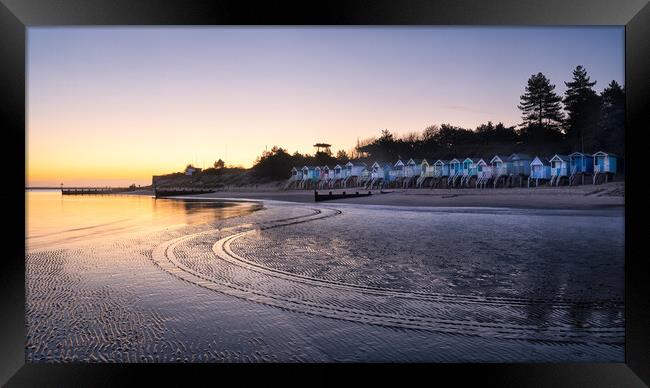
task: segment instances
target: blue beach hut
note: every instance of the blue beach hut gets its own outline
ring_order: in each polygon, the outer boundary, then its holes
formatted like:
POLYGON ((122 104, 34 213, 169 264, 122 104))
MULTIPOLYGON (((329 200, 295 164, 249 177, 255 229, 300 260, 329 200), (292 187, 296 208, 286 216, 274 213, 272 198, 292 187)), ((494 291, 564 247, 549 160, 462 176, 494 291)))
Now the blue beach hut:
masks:
POLYGON ((576 184, 579 177, 581 184, 584 184, 584 176, 593 174, 594 166, 594 159, 593 155, 591 155, 579 152, 575 152, 569 155, 570 161, 570 170, 569 185, 576 184))
POLYGON ((618 157, 616 155, 602 151, 600 151, 593 154, 593 161, 594 165, 593 170, 593 184, 601 183, 603 179, 606 184, 610 179, 613 180, 616 174, 617 170, 617 161, 618 157))
POLYGON ((509 156, 509 159, 512 163, 512 174, 526 177, 530 175, 530 163, 532 162, 533 158, 526 154, 514 153, 509 156))
POLYGON ((469 187, 471 180, 477 178, 477 164, 480 158, 476 158, 468 157, 463 160, 462 171, 462 178, 460 184, 461 188, 462 186, 469 187))

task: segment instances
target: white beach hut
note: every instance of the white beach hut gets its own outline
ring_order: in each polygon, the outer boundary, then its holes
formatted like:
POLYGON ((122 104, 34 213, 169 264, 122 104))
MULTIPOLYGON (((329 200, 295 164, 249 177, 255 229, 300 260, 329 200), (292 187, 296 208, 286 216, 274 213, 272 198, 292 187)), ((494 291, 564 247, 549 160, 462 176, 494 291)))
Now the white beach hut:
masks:
POLYGON ((416 182, 420 175, 421 171, 421 167, 422 159, 409 159, 404 168, 404 178, 402 184, 402 188, 407 188, 415 185, 416 182))
POLYGON ((552 176, 551 171, 551 163, 549 159, 545 157, 536 156, 533 160, 530 165, 530 174, 528 180, 528 186, 529 188, 533 182, 535 187, 539 186, 540 182, 549 182, 552 176))
POLYGON ((435 159, 433 158, 423 158, 420 164, 420 175, 416 182, 416 187, 422 187, 433 180, 433 176, 435 159))
POLYGON ((476 163, 476 177, 477 175, 476 186, 478 188, 484 188, 490 183, 493 178, 493 168, 489 161, 491 159, 485 158, 480 158, 476 163))
POLYGON ((551 176, 550 185, 558 186, 564 181, 568 181, 570 160, 569 156, 556 154, 549 160, 551 164, 551 176))

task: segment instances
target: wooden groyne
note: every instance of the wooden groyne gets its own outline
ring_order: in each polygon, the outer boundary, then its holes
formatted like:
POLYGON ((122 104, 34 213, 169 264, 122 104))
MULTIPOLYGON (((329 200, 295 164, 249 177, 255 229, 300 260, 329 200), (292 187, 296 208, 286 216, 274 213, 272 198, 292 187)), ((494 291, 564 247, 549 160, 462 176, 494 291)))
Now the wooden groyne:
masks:
POLYGON ((157 198, 172 196, 200 194, 213 193, 217 191, 214 189, 193 188, 173 187, 157 187, 159 188, 154 187, 153 189, 154 197, 157 198))
POLYGON ((362 197, 366 197, 372 195, 371 190, 366 193, 361 193, 357 191, 353 193, 349 193, 344 191, 341 193, 333 193, 330 191, 326 194, 321 194, 320 195, 318 191, 314 191, 315 202, 330 200, 348 198, 362 197))
POLYGON ((61 191, 62 195, 88 195, 109 194, 113 194, 133 191, 136 189, 130 188, 110 188, 102 187, 104 188, 90 187, 74 187, 70 188, 62 188, 61 191))

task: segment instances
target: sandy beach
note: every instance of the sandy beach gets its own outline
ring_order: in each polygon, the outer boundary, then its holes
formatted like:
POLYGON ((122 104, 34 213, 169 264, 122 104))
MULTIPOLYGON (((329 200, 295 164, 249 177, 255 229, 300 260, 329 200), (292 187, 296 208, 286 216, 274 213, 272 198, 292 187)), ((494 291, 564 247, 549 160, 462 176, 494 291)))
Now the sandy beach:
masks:
MULTIPOLYGON (((337 203, 394 206, 443 207, 489 207, 531 209, 592 209, 624 206, 624 182, 613 182, 606 184, 593 186, 589 185, 565 187, 511 188, 484 189, 386 189, 384 194, 377 190, 372 191, 373 195, 366 197, 339 199, 325 202, 329 203, 337 203)), ((252 187, 220 191, 213 193, 197 195, 195 197, 269 200, 308 203, 314 203, 314 192, 310 190, 279 190, 268 186, 256 189, 252 187)), ((359 188, 318 191, 324 194, 330 191, 334 193, 349 192, 366 192, 359 188)), ((151 196, 149 191, 140 192, 151 196)))

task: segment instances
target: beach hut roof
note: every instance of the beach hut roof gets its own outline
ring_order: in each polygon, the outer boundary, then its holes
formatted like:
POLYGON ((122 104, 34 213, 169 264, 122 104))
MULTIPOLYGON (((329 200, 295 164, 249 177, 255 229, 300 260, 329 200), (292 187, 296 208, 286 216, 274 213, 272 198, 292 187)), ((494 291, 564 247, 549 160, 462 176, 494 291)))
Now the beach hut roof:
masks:
POLYGON ((396 163, 395 162, 394 166, 398 166, 399 165, 404 166, 405 163, 404 163, 402 159, 398 159, 396 163))
POLYGON ((593 156, 612 156, 616 157, 618 156, 612 153, 608 153, 604 151, 599 151, 595 153, 594 152, 593 156))
POLYGON ((423 159, 415 159, 411 158, 410 160, 409 158, 408 164, 414 164, 418 165, 422 163, 423 159))
POLYGON ((569 156, 565 155, 562 155, 556 154, 550 159, 551 163, 553 161, 559 160, 560 161, 569 162, 570 160, 569 156))
POLYGON ((530 155, 518 153, 514 153, 509 156, 510 161, 511 160, 529 160, 533 159, 529 156, 530 155))
POLYGON ((475 163, 480 164, 481 164, 481 161, 482 163, 487 165, 490 162, 486 161, 489 159, 483 158, 479 158, 477 162, 475 163))
POLYGON ((463 162, 468 160, 472 162, 472 163, 476 162, 480 160, 480 158, 474 157, 466 157, 463 161, 463 162))
POLYGON ((449 161, 450 165, 452 163, 463 163, 458 159, 455 158, 449 161))
POLYGON ((295 166, 293 167, 292 167, 291 171, 298 171, 302 169, 303 168, 300 168, 295 166))
POLYGON ((320 168, 324 170, 329 170, 330 168, 326 165, 325 165, 320 168))
POLYGON ((301 169, 305 170, 305 169, 309 170, 313 170, 316 168, 313 166, 305 166, 301 169))
POLYGON ((449 160, 443 160, 440 159, 436 160, 434 164, 440 164, 444 165, 449 164, 449 160))
POLYGON ((366 167, 366 164, 362 162, 358 161, 348 161, 350 162, 346 163, 346 166, 361 167, 366 167))
POLYGON ((339 164, 338 164, 334 166, 334 169, 339 168, 340 169, 343 167, 339 164))
POLYGON ((546 166, 550 165, 550 159, 546 157, 544 157, 536 156, 531 162, 531 166, 533 164, 540 164, 546 166))
POLYGON ((568 156, 572 158, 578 156, 584 156, 591 157, 592 155, 587 153, 577 152, 577 151, 572 153, 568 156))
POLYGON ((509 160, 508 156, 497 154, 490 160, 490 163, 494 162, 496 160, 500 160, 498 161, 505 162, 509 160))

